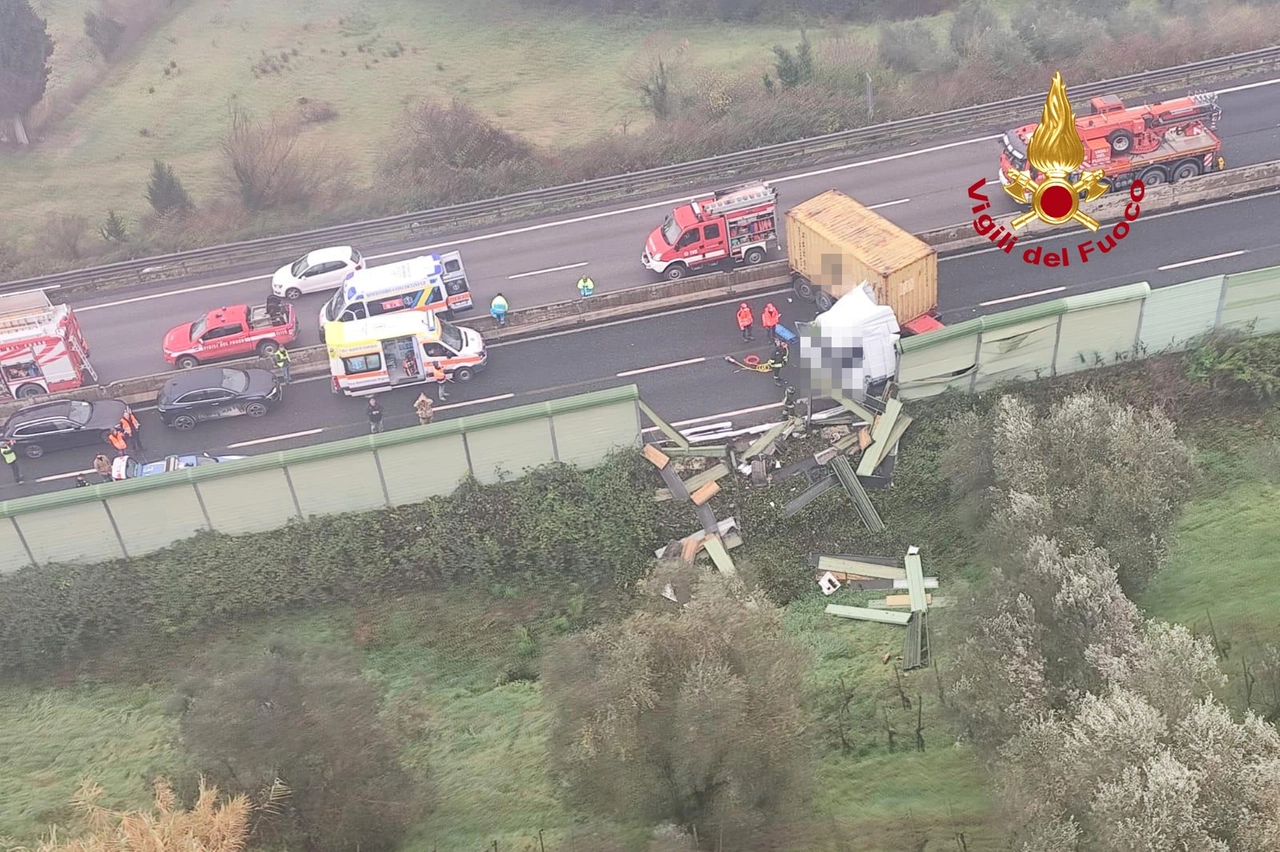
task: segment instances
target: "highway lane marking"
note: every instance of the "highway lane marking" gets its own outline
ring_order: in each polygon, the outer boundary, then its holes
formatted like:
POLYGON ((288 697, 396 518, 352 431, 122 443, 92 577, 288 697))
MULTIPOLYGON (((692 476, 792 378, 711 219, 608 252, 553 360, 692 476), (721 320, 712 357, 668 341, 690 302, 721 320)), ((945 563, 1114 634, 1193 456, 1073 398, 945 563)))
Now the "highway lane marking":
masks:
POLYGON ((443 405, 434 405, 432 410, 439 411, 450 410, 470 406, 506 400, 514 397, 515 393, 508 393, 500 395, 473 400, 469 400, 443 405))
POLYGON ((512 275, 507 276, 507 280, 512 280, 540 275, 548 273, 562 271, 582 267, 588 265, 588 262, 576 263, 512 275))
POLYGON ((869 206, 867 209, 874 210, 911 202, 909 197, 897 200, 874 205, 869 206))
MULTIPOLYGON (((1141 215, 1142 222, 1224 206, 1257 200, 1263 198, 1280 195, 1280 190, 1274 190, 1268 192, 1219 201, 1206 203, 1179 209, 1141 215)), ((940 257, 939 262, 954 260, 1000 250, 995 246, 988 247, 940 257)), ((1063 238, 1063 234, 1048 234, 1041 237, 1027 239, 1021 242, 1034 243, 1063 238)), ((950 227, 961 227, 962 223, 950 227)))
POLYGON ((1280 83, 1280 78, 1275 79, 1266 80, 1229 88, 1221 89, 1213 93, 1219 95, 1273 85, 1280 83))
POLYGON ((76 471, 60 474, 46 476, 33 480, 36 482, 47 482, 70 478, 82 475, 86 475, 95 473, 95 469, 87 469, 89 470, 76 471))
POLYGON ((707 357, 698 357, 685 360, 643 368, 619 372, 614 375, 619 378, 648 373, 706 362, 707 357))
POLYGON ((1157 267, 1157 271, 1164 271, 1235 257, 1248 253, 1246 249, 1225 253, 1189 260, 1157 267))
POLYGON ((238 279, 226 282, 191 287, 177 290, 126 299, 105 303, 76 308, 76 312, 78 313, 120 306, 172 296, 236 285, 269 279, 271 275, 262 275, 253 277, 238 279))
POLYGON ((980 308, 1040 296, 1065 291, 1065 286, 1058 287, 1001 298, 991 300, 979 303, 980 308))
POLYGON ((324 427, 314 429, 250 440, 226 445, 230 449, 256 445, 299 437, 304 437, 318 434, 324 431, 324 427))
MULTIPOLYGON (((764 411, 782 406, 781 401, 738 410, 673 422, 669 425, 677 428, 713 420, 764 411)), ((661 431, 658 426, 642 428, 642 433, 661 431)))

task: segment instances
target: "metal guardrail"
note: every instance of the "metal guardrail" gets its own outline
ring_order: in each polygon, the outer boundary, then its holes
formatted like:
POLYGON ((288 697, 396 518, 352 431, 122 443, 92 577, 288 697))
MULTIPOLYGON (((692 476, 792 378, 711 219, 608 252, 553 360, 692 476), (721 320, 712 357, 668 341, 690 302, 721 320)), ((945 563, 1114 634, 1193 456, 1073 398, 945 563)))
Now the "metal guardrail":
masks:
MULTIPOLYGON (((436 234, 452 228, 516 219, 639 195, 750 175, 887 142, 905 144, 925 138, 1031 120, 1046 96, 1042 93, 850 130, 674 165, 385 218, 111 264, 0 284, 0 293, 41 288, 91 287, 174 277, 268 257, 281 262, 318 245, 354 243, 366 247, 404 238, 420 231, 436 234)), ((1242 75, 1280 69, 1279 46, 1072 87, 1073 96, 1080 101, 1104 94, 1143 94, 1160 89, 1192 86, 1226 74, 1242 75)))

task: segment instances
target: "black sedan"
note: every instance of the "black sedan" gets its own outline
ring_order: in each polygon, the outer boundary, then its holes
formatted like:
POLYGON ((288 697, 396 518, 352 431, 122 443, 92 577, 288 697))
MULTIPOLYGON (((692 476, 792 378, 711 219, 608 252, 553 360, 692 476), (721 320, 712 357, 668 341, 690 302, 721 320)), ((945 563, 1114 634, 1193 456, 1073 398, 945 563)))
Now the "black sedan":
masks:
POLYGON ((56 400, 28 406, 10 416, 3 426, 3 440, 14 442, 14 446, 29 458, 39 458, 47 452, 62 449, 104 444, 111 430, 117 426, 129 408, 123 401, 110 399, 91 402, 75 400, 56 400))
POLYGON ((259 369, 244 370, 219 367, 207 367, 184 371, 171 379, 163 386, 157 398, 157 413, 164 424, 182 431, 191 430, 199 421, 244 415, 260 418, 282 399, 283 387, 277 377, 270 371, 259 369))

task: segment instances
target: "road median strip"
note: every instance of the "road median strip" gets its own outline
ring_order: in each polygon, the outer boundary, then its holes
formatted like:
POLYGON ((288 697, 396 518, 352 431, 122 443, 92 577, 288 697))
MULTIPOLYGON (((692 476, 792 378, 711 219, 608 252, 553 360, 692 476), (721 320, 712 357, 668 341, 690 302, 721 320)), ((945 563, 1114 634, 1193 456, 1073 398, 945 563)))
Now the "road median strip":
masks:
MULTIPOLYGON (((729 298, 748 298, 787 286, 790 281, 788 262, 780 260, 743 268, 599 293, 589 298, 552 303, 511 311, 503 328, 485 313, 459 320, 459 324, 478 330, 489 343, 513 342, 528 338, 712 303, 729 298)), ((1142 203, 1143 210, 1171 209, 1214 200, 1246 196, 1280 188, 1280 160, 1268 163, 1210 174, 1179 183, 1148 187, 1142 203)), ((33 402, 70 398, 89 400, 116 398, 134 404, 151 401, 176 370, 38 397, 34 400, 0 402, 0 415, 5 417, 33 402)), ((920 233, 919 237, 943 254, 990 243, 987 237, 976 234, 971 222, 920 233)), ((291 349, 291 374, 299 378, 325 374, 328 370, 327 348, 321 345, 291 349)), ((1090 206, 1090 214, 1104 222, 1121 216, 1129 199, 1128 193, 1119 192, 1090 206)), ((269 360, 257 357, 225 362, 221 365, 244 368, 269 366, 269 360)), ((1052 229, 1033 221, 1020 234, 1040 234, 1052 229)), ((1003 224, 1012 218, 1012 214, 995 220, 1003 224)))

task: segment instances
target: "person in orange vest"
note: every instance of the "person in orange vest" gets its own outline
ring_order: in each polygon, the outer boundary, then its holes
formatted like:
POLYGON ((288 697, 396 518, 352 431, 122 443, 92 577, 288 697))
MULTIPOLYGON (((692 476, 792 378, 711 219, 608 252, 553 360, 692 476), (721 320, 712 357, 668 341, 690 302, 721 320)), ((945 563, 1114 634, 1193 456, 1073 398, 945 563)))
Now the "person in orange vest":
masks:
POLYGON ((445 388, 445 384, 448 380, 448 376, 446 372, 442 367, 439 361, 433 361, 430 365, 429 370, 431 377, 436 383, 438 400, 443 403, 447 398, 447 394, 445 388))
POLYGON ((742 302, 737 312, 737 322, 742 334, 743 341, 749 341, 752 339, 753 314, 747 302, 742 302))
POLYGON ((764 307, 761 314, 762 326, 771 341, 776 342, 777 338, 776 328, 780 320, 780 313, 776 307, 772 302, 768 302, 764 307))
POLYGON ((139 421, 131 410, 127 410, 120 420, 119 428, 124 434, 127 443, 132 441, 134 452, 140 462, 145 460, 145 454, 141 438, 139 421))
POLYGON ((128 447, 126 438, 123 432, 118 428, 113 428, 108 436, 108 441, 115 450, 122 456, 127 454, 128 447))

